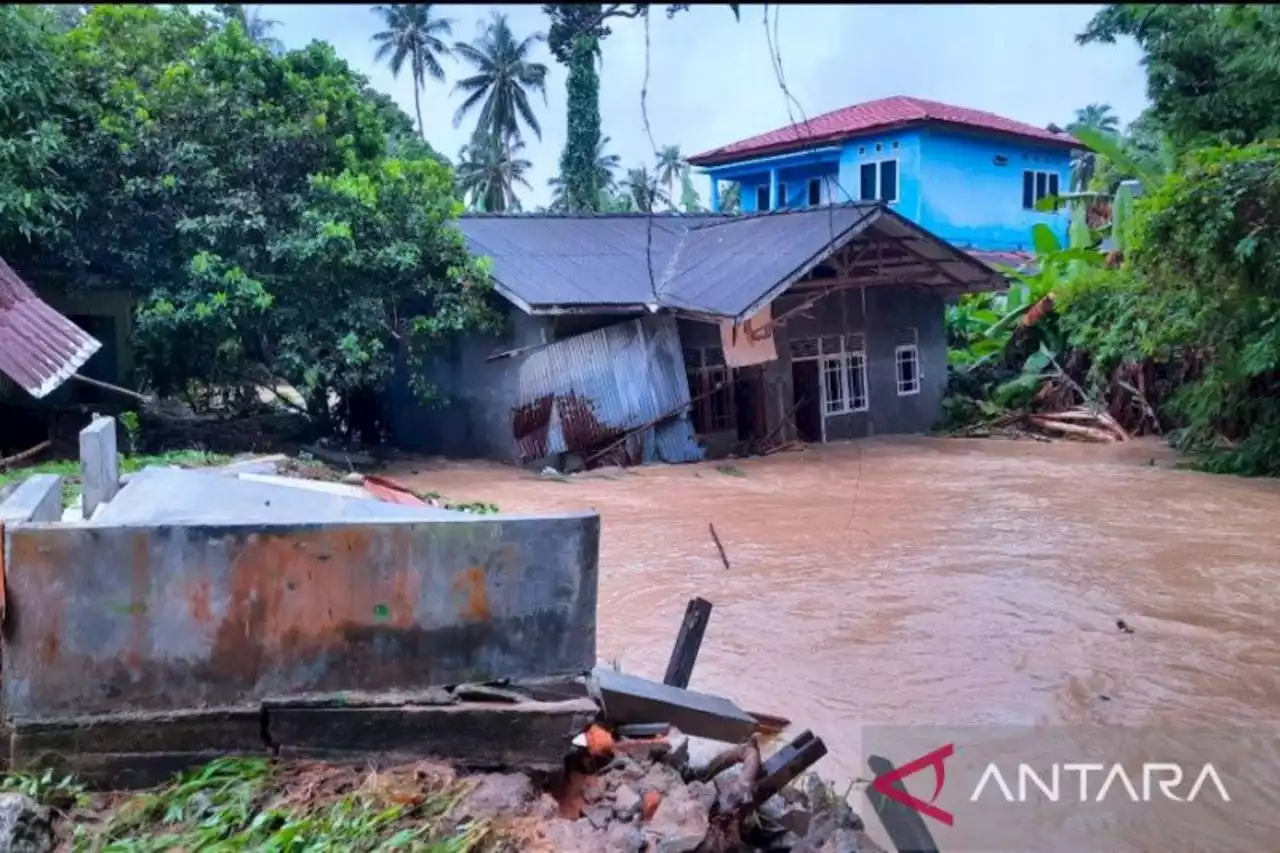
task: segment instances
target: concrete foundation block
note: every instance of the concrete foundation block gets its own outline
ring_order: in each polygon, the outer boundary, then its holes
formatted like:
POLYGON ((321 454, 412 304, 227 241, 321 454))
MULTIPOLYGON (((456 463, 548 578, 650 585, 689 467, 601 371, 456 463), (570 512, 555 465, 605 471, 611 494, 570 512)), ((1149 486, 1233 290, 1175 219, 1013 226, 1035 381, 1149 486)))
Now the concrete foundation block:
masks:
POLYGON ((272 757, 264 748, 251 751, 229 753, 221 751, 161 753, 85 753, 65 755, 45 754, 12 768, 16 772, 43 772, 50 769, 56 775, 70 775, 93 790, 106 791, 139 790, 161 786, 171 782, 180 774, 195 770, 221 758, 237 756, 267 758, 272 757))
POLYGON ((521 769, 547 771, 560 768, 575 736, 587 728, 599 713, 596 705, 588 699, 559 702, 489 703, 461 703, 456 705, 388 708, 300 709, 274 708, 268 712, 268 737, 283 756, 335 759, 356 758, 365 753, 446 760, 471 769, 521 769))
POLYGON ((80 464, 83 500, 83 514, 85 518, 91 518, 99 505, 109 502, 120 488, 120 483, 116 423, 114 419, 109 417, 96 419, 79 433, 80 464))
POLYGON ((0 523, 43 522, 58 522, 62 514, 61 490, 62 477, 51 474, 36 474, 28 477, 16 487, 0 505, 0 523))
POLYGON ((9 765, 13 770, 69 772, 92 787, 102 789, 135 789, 163 784, 176 774, 228 755, 256 755, 265 757, 271 754, 264 737, 262 711, 256 707, 166 714, 133 714, 70 718, 54 722, 14 719, 9 729, 9 765))
POLYGON ((688 735, 733 743, 745 742, 755 732, 757 720, 728 699, 699 693, 622 673, 607 667, 597 667, 592 673, 589 686, 591 694, 601 704, 605 719, 614 724, 669 723, 688 735))

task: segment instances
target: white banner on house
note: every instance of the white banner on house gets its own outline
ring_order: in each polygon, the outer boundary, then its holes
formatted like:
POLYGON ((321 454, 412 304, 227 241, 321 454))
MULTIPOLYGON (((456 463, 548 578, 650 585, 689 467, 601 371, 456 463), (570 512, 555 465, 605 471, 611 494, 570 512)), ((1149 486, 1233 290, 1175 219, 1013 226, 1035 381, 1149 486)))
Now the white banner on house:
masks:
POLYGON ((770 305, 766 306, 741 324, 734 324, 731 320, 720 323, 722 344, 726 364, 731 367, 744 367, 772 361, 778 358, 774 336, 770 305))

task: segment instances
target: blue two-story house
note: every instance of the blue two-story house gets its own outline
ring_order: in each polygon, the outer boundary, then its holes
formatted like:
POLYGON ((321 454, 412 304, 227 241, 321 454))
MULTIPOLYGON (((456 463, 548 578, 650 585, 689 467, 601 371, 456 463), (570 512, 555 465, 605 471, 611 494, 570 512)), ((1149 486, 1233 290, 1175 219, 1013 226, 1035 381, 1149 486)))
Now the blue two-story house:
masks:
POLYGON ((835 202, 879 200, 934 234, 984 260, 1009 263, 1030 250, 1032 225, 1047 223, 1065 240, 1068 217, 1035 209, 1039 200, 1068 190, 1072 150, 1082 147, 1073 137, 988 113, 911 97, 897 96, 851 106, 688 158, 711 178, 710 207, 718 212, 723 184, 730 182, 740 185, 742 211, 753 212, 822 205, 835 202))

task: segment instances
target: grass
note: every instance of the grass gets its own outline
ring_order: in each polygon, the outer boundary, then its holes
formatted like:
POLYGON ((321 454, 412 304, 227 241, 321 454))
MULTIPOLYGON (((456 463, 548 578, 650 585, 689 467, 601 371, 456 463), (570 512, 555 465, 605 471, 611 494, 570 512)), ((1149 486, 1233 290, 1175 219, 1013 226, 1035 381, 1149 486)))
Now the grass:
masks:
POLYGON ((481 501, 452 501, 446 498, 438 492, 429 491, 416 494, 419 498, 425 501, 434 501, 442 507, 449 510, 468 512, 476 514, 498 514, 501 510, 497 504, 481 501))
MULTIPOLYGON (((151 465, 191 467, 208 467, 226 464, 232 458, 226 455, 193 450, 185 450, 152 455, 120 455, 120 473, 133 473, 151 465)), ((62 495, 64 507, 72 505, 79 492, 80 472, 78 460, 57 460, 18 468, 0 470, 0 487, 15 479, 24 479, 29 475, 45 473, 63 476, 62 495)))
POLYGON ((245 850, 272 853, 353 853, 397 850, 412 853, 468 853, 484 849, 498 836, 487 822, 456 823, 449 815, 467 791, 465 782, 410 767, 380 773, 318 764, 279 765, 260 758, 223 758, 181 776, 165 788, 127 796, 109 795, 91 806, 89 795, 69 778, 11 774, 0 779, 0 790, 20 791, 59 811, 62 848, 79 853, 157 853, 176 850, 228 853, 245 850))

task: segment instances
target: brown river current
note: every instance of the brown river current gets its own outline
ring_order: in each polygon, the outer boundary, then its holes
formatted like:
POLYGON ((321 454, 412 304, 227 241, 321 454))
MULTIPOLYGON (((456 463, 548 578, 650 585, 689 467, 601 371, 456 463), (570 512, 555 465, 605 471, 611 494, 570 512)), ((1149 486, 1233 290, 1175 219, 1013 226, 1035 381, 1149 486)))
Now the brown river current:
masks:
MULTIPOLYGON (((972 440, 905 439, 864 441, 732 462, 728 473, 713 463, 590 472, 559 482, 507 467, 478 463, 414 463, 393 472, 404 481, 457 499, 494 501, 505 511, 597 510, 603 517, 599 615, 599 654, 628 672, 660 679, 688 598, 701 595, 715 606, 691 688, 731 696, 744 708, 784 715, 823 737, 831 751, 818 768, 845 781, 869 775, 859 753, 863 724, 940 725, 1270 726, 1280 713, 1280 484, 1173 470, 1168 450, 1146 441, 1109 447, 972 440), (713 523, 733 567, 724 569, 707 525, 713 523), (1132 635, 1117 630, 1117 618, 1134 627, 1132 635)), ((1162 846, 1118 830, 1095 849, 1138 851, 1162 846)), ((1257 780, 1270 803, 1280 802, 1279 764, 1270 778, 1257 780)))

